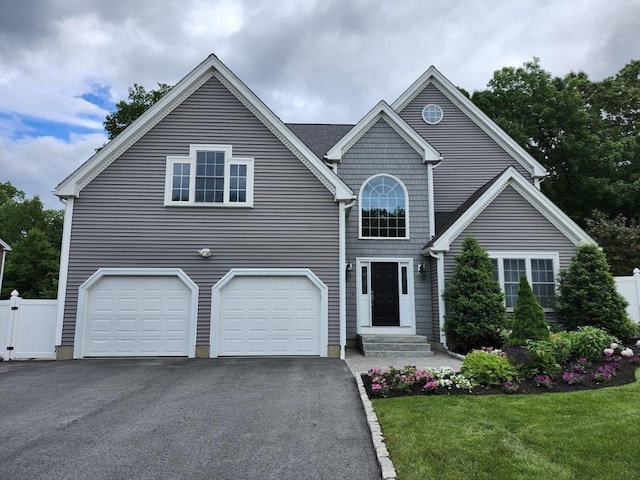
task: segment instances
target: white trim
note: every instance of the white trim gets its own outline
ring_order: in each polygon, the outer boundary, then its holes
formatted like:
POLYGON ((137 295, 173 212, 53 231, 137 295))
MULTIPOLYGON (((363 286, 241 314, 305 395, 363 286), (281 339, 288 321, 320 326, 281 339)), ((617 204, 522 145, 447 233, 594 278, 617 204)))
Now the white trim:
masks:
POLYGON ((356 280, 356 309, 357 333, 362 334, 416 334, 415 304, 415 292, 414 259, 403 257, 357 257, 355 270, 356 280), (398 274, 400 326, 372 326, 371 295, 371 263, 388 263, 397 263, 398 274), (365 265, 367 269, 367 293, 362 295, 362 269, 365 265), (407 294, 402 294, 402 267, 407 267, 407 294))
MULTIPOLYGON (((491 259, 496 259, 498 263, 498 274, 500 287, 504 294, 504 259, 510 259, 525 260, 525 272, 528 283, 533 287, 531 267, 531 260, 536 259, 551 259, 553 263, 554 285, 554 289, 557 296, 558 290, 557 276, 560 270, 560 257, 559 252, 539 251, 487 251, 488 255, 491 259)), ((546 306, 543 311, 547 312, 552 312, 555 310, 546 306)), ((507 312, 512 312, 514 307, 507 307, 507 312)))
POLYGON ((325 158, 330 161, 341 161, 344 154, 381 118, 387 122, 394 130, 422 156, 424 162, 437 162, 443 159, 440 153, 413 129, 383 100, 375 106, 341 139, 326 153, 325 158))
POLYGON ((319 349, 321 357, 327 357, 328 335, 328 288, 310 269, 300 268, 235 268, 226 273, 212 288, 212 293, 210 333, 209 343, 210 347, 210 358, 218 358, 217 339, 216 337, 219 331, 220 323, 220 314, 219 310, 221 289, 237 276, 302 276, 307 278, 319 289, 321 296, 320 319, 320 341, 319 349))
POLYGON ((89 290, 104 276, 177 276, 191 291, 190 320, 188 344, 187 347, 189 358, 194 358, 195 354, 197 323, 198 297, 199 286, 189 278, 183 270, 176 268, 100 268, 79 287, 77 312, 74 341, 74 359, 84 358, 84 346, 83 342, 86 319, 86 313, 89 290))
POLYGON ((427 166, 427 170, 428 208, 429 234, 429 238, 430 240, 434 237, 436 233, 435 216, 435 200, 434 190, 433 173, 434 165, 430 163, 427 166))
POLYGON ((493 201, 507 186, 511 186, 521 195, 575 245, 597 243, 591 237, 552 202, 539 190, 522 176, 512 165, 455 221, 452 225, 435 240, 431 246, 422 249, 422 254, 427 254, 429 250, 437 252, 448 251, 453 242, 493 201))
POLYGON ((409 205, 409 196, 408 191, 403 182, 393 175, 385 173, 381 173, 370 176, 362 183, 359 190, 358 199, 358 215, 359 229, 358 231, 360 240, 380 240, 384 241, 391 240, 410 240, 409 217, 410 212, 409 205), (362 192, 366 185, 376 178, 380 177, 386 177, 390 178, 399 184, 403 190, 405 198, 405 237, 364 237, 362 234, 362 209, 361 205, 362 199, 362 192))
POLYGON ((442 107, 436 104, 431 103, 424 106, 421 112, 421 114, 423 121, 429 125, 436 125, 441 122, 444 117, 444 113, 442 107), (437 121, 430 121, 425 115, 425 111, 430 107, 435 107, 439 113, 439 117, 437 121))
POLYGON ((65 205, 60 261, 59 270, 57 299, 58 299, 56 318, 55 347, 62 345, 62 339, 65 307, 66 303, 66 295, 69 267, 69 260, 73 213, 74 203, 75 198, 71 197, 62 201, 65 205))
POLYGON ((283 143, 316 177, 334 195, 336 200, 350 200, 354 195, 349 187, 304 144, 271 110, 213 54, 203 61, 177 84, 163 97, 120 134, 106 145, 58 185, 54 193, 60 197, 79 196, 83 188, 155 125, 172 111, 214 75, 244 104, 249 108, 263 124, 279 138, 283 143))
POLYGON ((167 156, 166 161, 164 206, 208 207, 253 207, 254 171, 254 159, 233 157, 233 150, 231 145, 202 144, 189 144, 189 156, 167 156), (197 159, 198 152, 224 152, 224 181, 223 202, 195 202, 196 193, 197 159), (173 168, 176 163, 181 163, 190 165, 189 186, 189 201, 172 201, 173 183, 173 168), (247 166, 246 185, 246 202, 230 202, 229 198, 230 188, 230 165, 243 165, 247 166))
POLYGON ((446 310, 444 298, 445 282, 445 268, 444 253, 440 252, 432 256, 437 259, 436 260, 437 289, 439 318, 439 327, 440 343, 447 348, 446 334, 444 328, 446 310))
POLYGON ((346 202, 339 202, 339 259, 338 263, 339 275, 339 313, 340 353, 340 358, 344 360, 346 353, 346 265, 346 210, 347 206, 346 202))

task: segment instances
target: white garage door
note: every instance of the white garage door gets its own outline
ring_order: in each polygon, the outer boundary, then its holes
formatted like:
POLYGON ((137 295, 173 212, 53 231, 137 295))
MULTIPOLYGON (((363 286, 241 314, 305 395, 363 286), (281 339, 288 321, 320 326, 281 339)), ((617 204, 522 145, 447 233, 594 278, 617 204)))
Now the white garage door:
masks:
POLYGON ((114 275, 101 277, 87 292, 86 316, 83 339, 83 356, 187 356, 189 352, 189 342, 191 322, 191 290, 185 283, 175 276, 124 276, 114 275))
POLYGON ((233 278, 221 288, 219 298, 219 310, 217 349, 219 355, 321 355, 321 291, 307 276, 241 276, 233 278))

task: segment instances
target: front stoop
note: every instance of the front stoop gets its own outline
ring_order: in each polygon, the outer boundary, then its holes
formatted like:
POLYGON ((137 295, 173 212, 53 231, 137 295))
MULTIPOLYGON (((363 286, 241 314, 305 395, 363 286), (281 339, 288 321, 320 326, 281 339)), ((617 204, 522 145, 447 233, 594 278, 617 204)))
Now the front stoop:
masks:
POLYGON ((357 334, 357 343, 358 347, 365 357, 429 357, 434 355, 428 342, 427 337, 419 335, 375 335, 367 334, 363 335, 357 334))

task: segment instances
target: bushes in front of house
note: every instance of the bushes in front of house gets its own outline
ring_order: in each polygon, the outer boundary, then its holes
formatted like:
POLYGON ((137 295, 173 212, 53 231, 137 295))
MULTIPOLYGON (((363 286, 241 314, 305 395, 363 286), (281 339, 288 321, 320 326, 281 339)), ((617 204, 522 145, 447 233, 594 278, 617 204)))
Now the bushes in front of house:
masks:
POLYGON ((629 339, 635 336, 638 331, 626 312, 627 302, 617 291, 616 285, 605 256, 596 245, 583 245, 578 247, 567 269, 560 272, 558 282, 559 295, 557 299, 556 306, 560 323, 569 330, 574 330, 581 326, 591 326, 599 328, 618 338, 629 339))
POLYGON ((455 257, 456 264, 453 275, 445 286, 444 295, 446 310, 444 328, 449 348, 455 352, 464 354, 481 347, 499 347, 501 343, 500 332, 505 320, 504 296, 498 283, 493 279, 493 266, 488 255, 475 238, 469 237, 464 239, 460 254, 455 257))
POLYGON ((504 356, 500 350, 486 349, 484 350, 476 350, 466 355, 461 368, 460 373, 466 377, 472 379, 475 384, 485 386, 498 386, 508 382, 515 382, 518 378, 518 371, 516 367, 510 363, 508 358, 504 356))
POLYGON ((509 345, 514 346, 523 346, 529 340, 536 341, 549 339, 549 326, 545 318, 544 310, 537 300, 531 287, 525 277, 521 277, 519 285, 518 295, 514 311, 514 317, 513 324, 509 340, 509 345))

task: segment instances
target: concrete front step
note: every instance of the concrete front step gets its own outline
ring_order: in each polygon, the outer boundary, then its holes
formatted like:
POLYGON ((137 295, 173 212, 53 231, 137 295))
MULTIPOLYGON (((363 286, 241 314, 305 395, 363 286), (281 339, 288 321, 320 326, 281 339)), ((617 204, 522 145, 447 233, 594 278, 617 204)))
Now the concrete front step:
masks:
POLYGON ((361 343, 427 343, 428 345, 428 340, 426 336, 418 335, 376 335, 367 334, 363 335, 358 335, 358 342, 361 343))
POLYGON ((431 351, 426 352, 424 351, 367 351, 362 353, 366 357, 427 357, 431 357, 435 354, 431 351))
POLYGON ((428 342, 427 337, 416 335, 358 335, 357 339, 358 345, 364 356, 375 357, 428 357, 434 355, 428 342))

